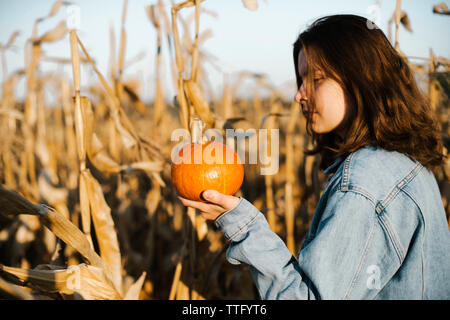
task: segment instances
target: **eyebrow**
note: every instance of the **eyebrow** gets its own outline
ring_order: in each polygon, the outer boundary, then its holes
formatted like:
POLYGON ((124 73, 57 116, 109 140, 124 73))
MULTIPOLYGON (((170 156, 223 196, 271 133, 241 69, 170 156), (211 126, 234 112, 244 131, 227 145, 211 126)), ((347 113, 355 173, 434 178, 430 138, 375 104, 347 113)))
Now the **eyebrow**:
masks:
MULTIPOLYGON (((306 71, 304 73, 300 73, 299 71, 299 76, 303 78, 307 76, 308 74, 308 70, 304 70, 306 71)), ((320 69, 315 69, 314 72, 314 76, 316 73, 323 74, 323 71, 320 69)))

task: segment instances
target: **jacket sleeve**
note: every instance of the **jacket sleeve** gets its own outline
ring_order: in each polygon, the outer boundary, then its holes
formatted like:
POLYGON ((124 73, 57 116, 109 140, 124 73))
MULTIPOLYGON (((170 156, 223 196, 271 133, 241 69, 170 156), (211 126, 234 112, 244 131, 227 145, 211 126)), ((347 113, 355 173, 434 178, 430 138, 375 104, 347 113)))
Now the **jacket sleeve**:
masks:
POLYGON ((376 215, 373 204, 369 199, 358 193, 338 191, 330 195, 313 234, 311 232, 296 260, 292 255, 281 238, 271 230, 263 214, 243 197, 236 207, 218 217, 215 223, 229 241, 229 247, 227 251, 227 260, 233 264, 245 263, 249 265, 254 281, 262 299, 372 299, 382 288, 398 269, 400 262, 376 215))

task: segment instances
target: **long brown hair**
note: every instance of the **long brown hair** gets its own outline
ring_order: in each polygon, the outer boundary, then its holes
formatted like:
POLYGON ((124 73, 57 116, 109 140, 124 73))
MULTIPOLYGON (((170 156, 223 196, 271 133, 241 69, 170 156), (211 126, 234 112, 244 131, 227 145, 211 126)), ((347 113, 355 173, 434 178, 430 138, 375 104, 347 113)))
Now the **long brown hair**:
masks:
POLYGON ((313 138, 315 146, 313 150, 306 150, 307 154, 321 154, 321 169, 325 168, 339 156, 345 156, 367 145, 378 146, 387 150, 399 151, 418 161, 434 172, 442 164, 444 157, 438 121, 427 100, 419 90, 413 75, 406 61, 392 46, 382 31, 365 18, 354 15, 333 15, 318 19, 302 33, 294 44, 293 55, 298 88, 305 81, 309 112, 306 117, 308 132, 313 138), (342 88, 349 103, 349 112, 342 126, 345 134, 343 139, 334 133, 318 134, 311 131, 311 117, 315 107, 312 93, 313 87, 313 75, 316 68, 322 70, 326 76, 338 82, 342 88), (306 58, 307 68, 305 79, 300 76, 298 70, 298 56, 302 48, 306 58))

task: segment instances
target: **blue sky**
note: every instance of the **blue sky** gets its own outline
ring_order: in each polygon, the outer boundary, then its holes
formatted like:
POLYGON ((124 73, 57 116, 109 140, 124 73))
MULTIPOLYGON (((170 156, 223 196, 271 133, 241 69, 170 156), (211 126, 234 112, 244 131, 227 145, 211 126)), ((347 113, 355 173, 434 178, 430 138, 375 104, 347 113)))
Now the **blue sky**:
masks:
MULTIPOLYGON (((205 0, 202 5, 205 9, 215 12, 217 16, 201 15, 200 30, 211 29, 213 36, 201 46, 204 51, 215 57, 214 63, 218 70, 210 64, 205 65, 208 71, 208 80, 219 95, 223 84, 224 75, 228 75, 232 81, 238 72, 242 70, 265 74, 273 85, 284 88, 289 96, 294 87, 294 75, 292 59, 292 45, 301 30, 317 18, 328 14, 351 13, 369 17, 368 9, 376 0, 349 1, 317 0, 313 1, 297 0, 259 0, 259 7, 257 11, 249 11, 243 7, 241 0, 205 0)), ((450 17, 432 14, 432 6, 441 1, 433 0, 402 0, 402 9, 408 13, 414 33, 407 32, 403 27, 400 31, 400 48, 409 56, 428 57, 430 48, 439 56, 450 58, 450 17)), ((140 93, 146 99, 152 98, 154 90, 154 63, 156 32, 146 15, 145 6, 156 3, 156 0, 129 0, 126 25, 127 37, 126 61, 143 52, 146 56, 126 70, 125 77, 138 79, 142 84, 140 93)), ((101 72, 107 77, 109 58, 109 28, 112 23, 116 34, 116 45, 119 46, 120 25, 123 0, 72 0, 71 2, 79 5, 81 13, 81 26, 79 35, 101 72)), ((12 32, 17 30, 22 33, 15 43, 15 50, 6 53, 8 73, 24 67, 24 43, 31 35, 33 24, 35 20, 48 14, 53 3, 51 0, 21 0, 9 1, 1 0, 0 5, 0 43, 5 43, 12 32)), ((43 45, 44 52, 49 56, 70 57, 69 39, 67 35, 62 41, 43 45)), ((383 0, 381 8, 381 28, 387 35, 387 25, 395 7, 395 0, 383 0)), ((67 17, 66 9, 61 9, 57 15, 39 25, 39 34, 42 34, 67 17)), ((174 93, 168 66, 164 78, 168 100, 174 93)), ((53 63, 43 62, 40 66, 40 72, 50 73, 58 69, 53 63)), ((82 84, 97 80, 87 67, 82 74, 82 84)), ((62 70, 72 79, 71 67, 67 64, 62 70)), ((194 12, 191 8, 183 11, 183 16, 187 17, 194 12)), ((164 55, 167 63, 168 52, 165 42, 164 55)), ((166 8, 169 13, 170 1, 165 0, 166 8)), ((239 93, 244 94, 245 89, 241 89, 239 93)))

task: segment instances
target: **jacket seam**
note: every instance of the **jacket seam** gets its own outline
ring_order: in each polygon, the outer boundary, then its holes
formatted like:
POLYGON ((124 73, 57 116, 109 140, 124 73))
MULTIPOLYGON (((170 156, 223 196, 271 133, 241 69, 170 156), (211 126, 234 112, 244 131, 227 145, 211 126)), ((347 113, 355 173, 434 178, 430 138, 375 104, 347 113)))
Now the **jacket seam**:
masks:
POLYGON ((402 189, 403 194, 404 193, 412 200, 419 210, 420 214, 420 218, 422 222, 423 226, 423 232, 422 230, 423 235, 422 240, 421 252, 422 272, 422 299, 424 299, 426 286, 424 274, 425 274, 425 267, 424 252, 423 247, 424 249, 424 242, 426 230, 426 225, 425 220, 423 215, 423 211, 421 207, 412 194, 411 194, 406 190, 402 189))
POLYGON ((366 190, 357 186, 348 186, 347 190, 339 190, 342 192, 352 192, 363 196, 373 204, 373 205, 375 209, 376 203, 376 201, 374 197, 366 190))
POLYGON ((220 222, 219 221, 225 216, 229 213, 233 211, 240 205, 243 200, 243 196, 242 198, 241 196, 239 201, 235 206, 235 207, 228 210, 217 217, 215 221, 214 221, 215 223, 220 225, 220 222))
POLYGON ((254 217, 245 224, 242 226, 229 237, 229 241, 233 241, 231 240, 236 237, 238 234, 242 232, 242 230, 255 220, 258 216, 260 212, 258 212, 254 217))
MULTIPOLYGON (((370 245, 372 244, 372 240, 374 236, 375 232, 375 225, 374 221, 371 225, 370 233, 366 243, 363 251, 363 255, 361 256, 360 261, 354 275, 353 276, 349 286, 343 299, 348 299, 353 289, 360 274, 368 253, 370 245)), ((365 189, 353 186, 349 189, 345 190, 338 190, 341 192, 351 192, 359 195, 363 197, 372 203, 375 215, 371 218, 376 218, 374 197, 367 191, 365 189)))
POLYGON ((343 171, 342 173, 341 184, 340 186, 342 191, 348 191, 349 182, 350 170, 350 163, 355 153, 351 153, 347 158, 344 163, 343 171))
POLYGON ((351 161, 355 154, 356 153, 352 153, 345 159, 344 163, 341 180, 340 184, 338 185, 336 189, 342 192, 346 192, 351 191, 357 194, 359 194, 363 196, 373 203, 373 205, 376 206, 376 201, 374 197, 366 190, 357 186, 353 185, 350 184, 350 167, 351 161))
MULTIPOLYGON (((335 187, 334 187, 330 190, 330 194, 334 194, 336 192, 340 192, 344 193, 349 192, 363 196, 363 197, 371 202, 375 209, 376 203, 375 198, 367 191, 365 189, 354 186, 349 186, 351 187, 347 190, 342 190, 340 186, 339 185, 335 187)), ((315 232, 308 233, 304 239, 302 247, 308 244, 311 240, 315 238, 316 234, 316 230, 315 232)))
POLYGON ((385 231, 393 246, 399 260, 399 262, 401 265, 405 256, 404 251, 402 247, 398 241, 396 234, 392 227, 388 217, 385 215, 378 215, 378 220, 381 225, 382 229, 385 230, 385 231))
POLYGON ((404 177, 395 185, 384 199, 377 204, 376 209, 377 213, 380 214, 386 209, 400 191, 418 174, 423 167, 420 163, 417 163, 415 167, 404 177))
POLYGON ((390 222, 390 219, 384 214, 386 209, 389 205, 396 197, 400 191, 403 191, 404 187, 416 177, 423 167, 419 162, 418 162, 410 172, 395 185, 384 199, 379 202, 376 206, 376 211, 380 219, 379 220, 383 228, 387 234, 393 245, 401 264, 404 259, 405 255, 405 251, 400 242, 397 235, 390 222))
POLYGON ((370 233, 365 246, 364 249, 363 254, 361 258, 357 268, 344 297, 344 299, 348 299, 356 283, 357 278, 358 279, 365 261, 366 261, 367 253, 368 255, 370 245, 372 244, 372 240, 375 233, 374 223, 372 223, 370 233))

